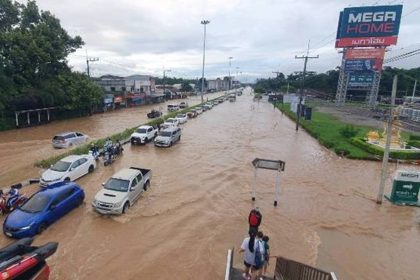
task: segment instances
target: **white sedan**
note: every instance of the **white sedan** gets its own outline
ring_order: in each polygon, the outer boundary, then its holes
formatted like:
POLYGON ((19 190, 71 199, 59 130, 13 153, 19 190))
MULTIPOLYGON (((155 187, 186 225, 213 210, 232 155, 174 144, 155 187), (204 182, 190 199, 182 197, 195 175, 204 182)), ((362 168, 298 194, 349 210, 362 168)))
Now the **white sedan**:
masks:
POLYGON ((179 124, 183 124, 187 122, 188 118, 189 117, 185 114, 178 114, 176 117, 176 118, 179 122, 179 124))
POLYGON ((79 178, 85 175, 94 171, 96 167, 96 162, 94 158, 90 155, 70 155, 58 161, 42 174, 40 181, 41 186, 43 186, 59 182, 68 181, 74 181, 79 178))
POLYGON ((179 120, 175 118, 168 118, 161 126, 161 128, 165 129, 166 128, 173 127, 177 127, 179 124, 179 120))

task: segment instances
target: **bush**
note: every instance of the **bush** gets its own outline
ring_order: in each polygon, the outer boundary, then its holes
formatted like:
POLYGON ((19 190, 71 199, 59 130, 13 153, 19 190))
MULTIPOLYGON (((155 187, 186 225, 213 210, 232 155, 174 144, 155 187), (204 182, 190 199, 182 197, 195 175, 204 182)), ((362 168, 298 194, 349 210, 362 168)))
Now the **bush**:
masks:
POLYGON ((340 134, 344 137, 349 139, 354 137, 358 134, 359 130, 360 129, 356 129, 353 125, 346 125, 346 126, 340 129, 340 134))
MULTIPOLYGON (((360 138, 352 138, 351 142, 356 146, 365 150, 370 153, 381 157, 382 159, 384 152, 384 150, 380 147, 375 146, 368 143, 364 140, 360 138)), ((416 160, 420 159, 420 152, 418 151, 390 151, 389 156, 394 159, 411 160, 416 160)))
POLYGON ((407 143, 407 145, 418 148, 420 148, 420 141, 418 140, 411 140, 411 136, 410 139, 407 143))
POLYGON ((412 140, 416 141, 420 141, 420 135, 410 135, 409 138, 410 142, 412 140))

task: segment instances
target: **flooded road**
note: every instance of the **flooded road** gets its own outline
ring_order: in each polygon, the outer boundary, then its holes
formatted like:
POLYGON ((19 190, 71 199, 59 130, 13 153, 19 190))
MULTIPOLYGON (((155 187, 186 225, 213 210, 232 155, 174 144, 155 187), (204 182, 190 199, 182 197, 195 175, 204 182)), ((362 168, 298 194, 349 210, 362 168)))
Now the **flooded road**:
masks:
MULTIPOLYGON (((156 104, 117 110, 101 114, 96 114, 92 116, 52 122, 46 125, 0 132, 0 187, 7 186, 31 177, 39 177, 39 172, 32 166, 36 161, 66 152, 68 150, 62 149, 54 149, 51 144, 52 137, 56 134, 69 131, 78 131, 87 134, 90 138, 95 139, 102 138, 122 131, 127 128, 130 128, 148 121, 146 114, 153 109, 158 109, 166 113, 167 104, 178 104, 182 101, 188 102, 190 106, 200 103, 200 96, 193 96, 186 99, 177 99, 163 103, 156 104)), ((221 95, 222 93, 206 94, 204 97, 211 99, 221 95)))
MULTIPOLYGON (((35 240, 35 244, 51 241, 60 241, 58 252, 49 260, 52 270, 52 279, 223 279, 227 249, 233 247, 238 249, 247 231, 247 216, 253 206, 260 206, 263 215, 262 230, 269 235, 272 254, 301 261, 337 273, 339 279, 399 279, 418 280, 420 253, 420 209, 394 206, 385 201, 381 207, 374 203, 379 182, 380 163, 341 159, 320 145, 304 131, 295 132, 295 124, 266 102, 253 103, 250 94, 237 97, 237 103, 225 102, 183 125, 182 140, 171 148, 159 149, 150 144, 143 146, 126 145, 124 155, 111 166, 101 166, 92 174, 78 181, 86 193, 85 203, 49 228, 35 240), (150 190, 130 209, 128 214, 118 217, 103 217, 92 211, 90 203, 103 182, 117 170, 129 166, 152 168, 153 176, 150 190), (275 173, 268 171, 259 171, 256 203, 251 202, 251 188, 253 180, 253 169, 251 162, 255 157, 284 160, 286 167, 281 179, 282 188, 278 208, 273 208, 275 173)), ((235 265, 241 268, 241 255, 235 253, 235 265)), ((11 241, 1 234, 0 241, 2 246, 11 241)))

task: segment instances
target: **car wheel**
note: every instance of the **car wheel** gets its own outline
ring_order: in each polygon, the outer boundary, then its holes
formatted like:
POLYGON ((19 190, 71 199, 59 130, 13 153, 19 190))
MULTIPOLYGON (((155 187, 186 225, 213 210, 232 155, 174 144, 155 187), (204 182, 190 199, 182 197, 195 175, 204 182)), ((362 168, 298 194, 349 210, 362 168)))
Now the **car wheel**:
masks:
POLYGON ((146 144, 147 142, 148 144, 149 140, 146 136, 145 141, 146 144))
POLYGON ((148 191, 147 190, 150 186, 150 182, 148 181, 147 180, 144 186, 144 191, 148 191))
POLYGON ((66 183, 71 181, 69 177, 68 177, 64 179, 64 183, 65 181, 66 183))
POLYGON ((130 206, 128 201, 124 204, 122 212, 124 215, 128 210, 130 206))
POLYGON ((91 164, 88 170, 88 173, 92 173, 94 170, 94 166, 92 165, 91 164))
POLYGON ((172 144, 172 140, 169 144, 169 147, 171 147, 173 143, 172 144))
POLYGON ((47 228, 47 224, 46 223, 42 223, 38 226, 37 233, 40 234, 47 228))
POLYGON ((69 147, 72 147, 73 145, 73 143, 69 143, 69 147))
POLYGON ((182 140, 181 139, 181 136, 179 136, 178 141, 182 140))

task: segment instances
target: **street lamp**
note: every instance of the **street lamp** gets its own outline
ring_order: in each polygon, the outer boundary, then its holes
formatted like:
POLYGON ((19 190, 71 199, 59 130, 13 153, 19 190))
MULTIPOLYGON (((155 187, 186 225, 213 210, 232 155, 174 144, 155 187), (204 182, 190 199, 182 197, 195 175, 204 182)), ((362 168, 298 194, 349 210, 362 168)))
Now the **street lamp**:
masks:
POLYGON ((171 70, 169 69, 165 70, 164 68, 163 70, 163 90, 164 98, 166 98, 165 87, 165 83, 166 85, 165 80, 165 73, 171 72, 171 70))
POLYGON ((236 67, 236 75, 235 79, 236 79, 238 83, 239 81, 239 75, 238 75, 240 67, 236 67))
POLYGON ((232 57, 227 58, 229 59, 229 85, 228 90, 232 89, 231 88, 231 60, 234 58, 232 57))
POLYGON ((204 27, 204 32, 203 49, 203 57, 202 74, 202 78, 201 95, 201 103, 205 102, 204 101, 203 99, 204 87, 204 76, 205 58, 205 51, 206 33, 206 25, 210 23, 210 21, 208 20, 202 20, 201 23, 204 27))

